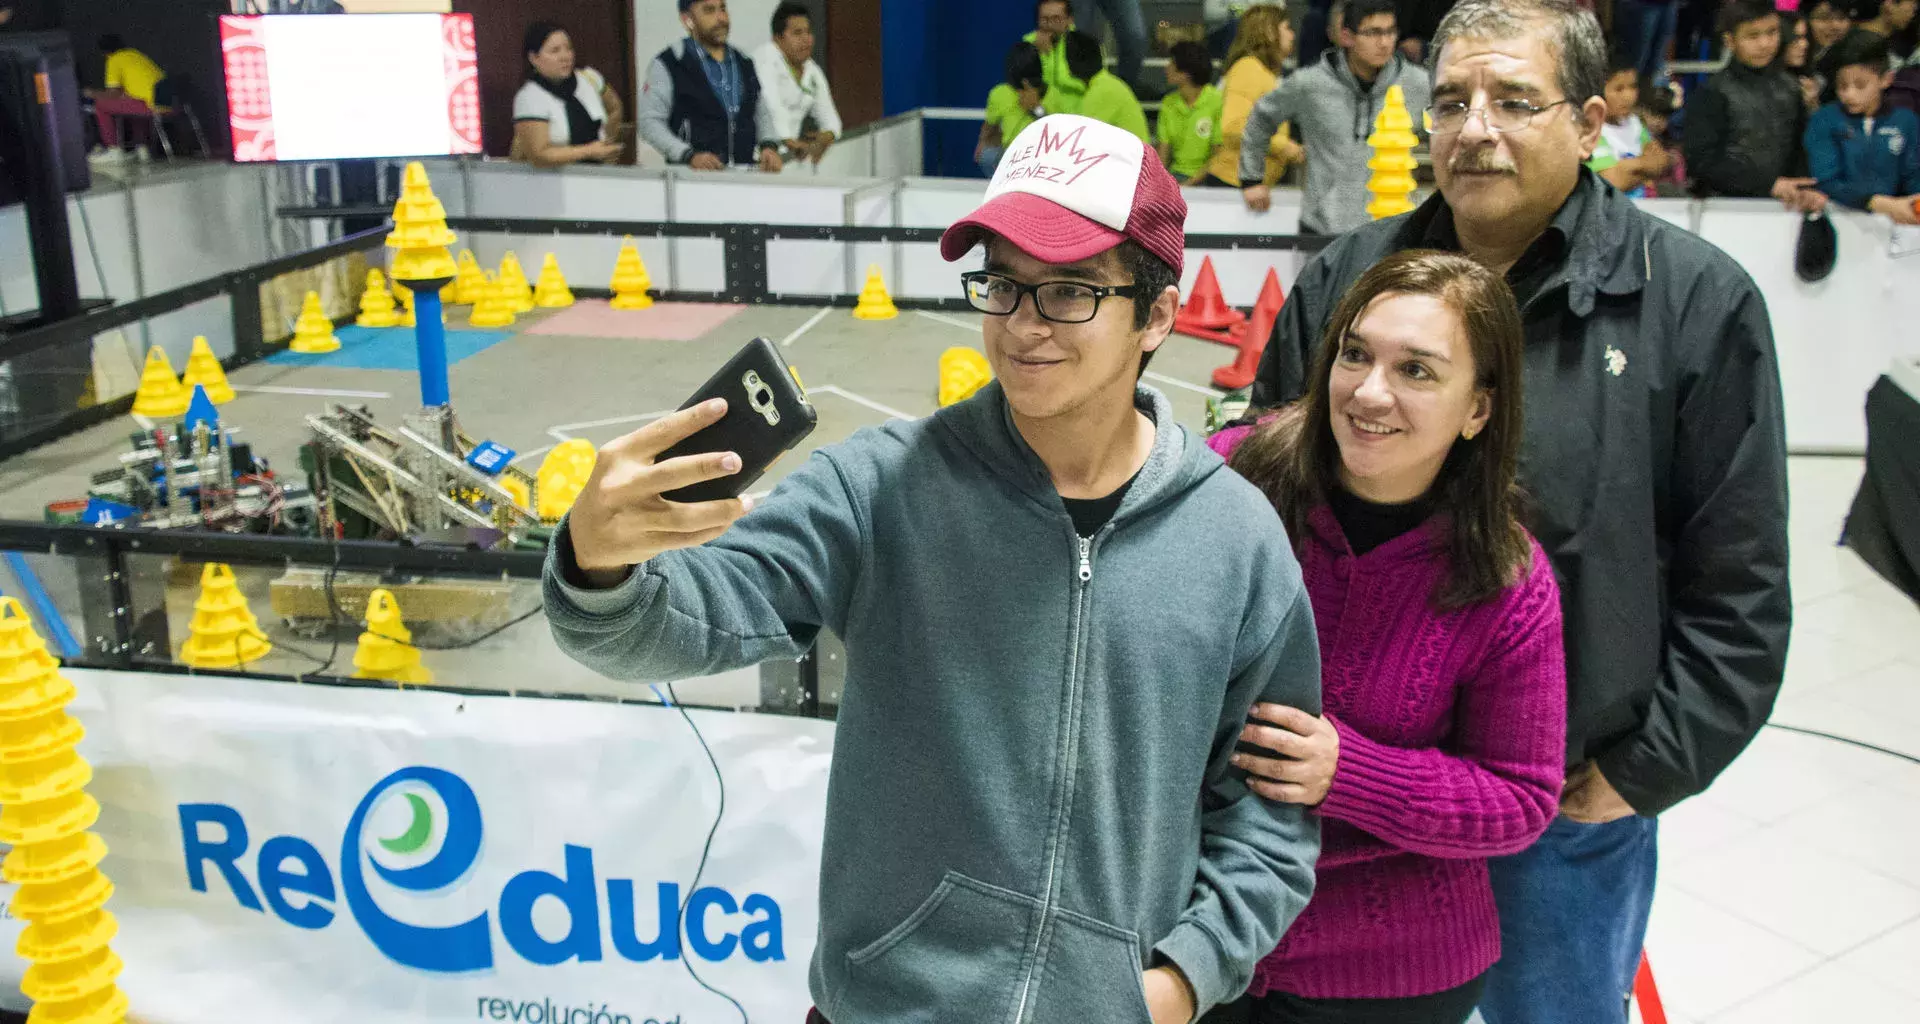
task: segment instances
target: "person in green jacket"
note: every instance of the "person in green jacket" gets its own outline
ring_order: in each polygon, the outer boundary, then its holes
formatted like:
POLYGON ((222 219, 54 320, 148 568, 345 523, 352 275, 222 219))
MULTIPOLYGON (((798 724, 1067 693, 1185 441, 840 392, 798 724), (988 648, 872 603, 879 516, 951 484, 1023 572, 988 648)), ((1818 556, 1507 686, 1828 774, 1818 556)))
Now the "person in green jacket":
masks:
POLYGON ((976 163, 987 178, 992 177, 1007 144, 1038 117, 1046 113, 1042 100, 1045 85, 1041 55, 1029 42, 1018 42, 1009 50, 1006 63, 1006 81, 994 87, 987 98, 985 119, 974 156, 976 163))
POLYGON ((1213 152, 1219 144, 1224 97, 1213 84, 1214 68, 1210 53, 1203 44, 1189 41, 1176 44, 1170 49, 1166 78, 1175 88, 1164 97, 1157 125, 1158 152, 1163 162, 1184 185, 1199 185, 1206 177, 1207 167, 1213 152))
POLYGON ((1036 0, 1036 30, 1025 35, 1023 41, 1034 46, 1041 56, 1045 83, 1050 89, 1069 78, 1064 42, 1065 36, 1075 28, 1068 0, 1036 0))
POLYGON ((1049 113, 1073 112, 1126 130, 1151 147, 1152 143, 1143 108, 1131 87, 1124 80, 1104 69, 1104 56, 1097 40, 1085 33, 1074 31, 1067 34, 1065 44, 1069 72, 1075 82, 1062 84, 1059 93, 1068 94, 1068 85, 1085 83, 1076 109, 1055 108, 1055 94, 1050 92, 1045 105, 1049 113))

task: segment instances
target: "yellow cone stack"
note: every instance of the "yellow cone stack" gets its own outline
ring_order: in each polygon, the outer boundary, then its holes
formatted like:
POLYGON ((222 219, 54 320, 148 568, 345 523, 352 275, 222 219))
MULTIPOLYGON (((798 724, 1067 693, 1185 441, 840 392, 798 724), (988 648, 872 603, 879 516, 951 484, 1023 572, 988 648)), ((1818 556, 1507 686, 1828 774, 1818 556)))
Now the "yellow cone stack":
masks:
POLYGON ((393 294, 389 292, 382 272, 377 268, 368 270, 366 285, 360 300, 360 313, 356 321, 358 326, 373 328, 383 328, 397 326, 400 319, 393 294))
POLYGON ((273 648, 247 604, 247 595, 240 593, 240 585, 233 577, 233 567, 217 562, 209 562, 200 572, 200 595, 193 603, 193 621, 187 628, 187 642, 180 646, 180 664, 195 668, 231 668, 264 658, 273 648))
POLYGON ((511 250, 504 254, 497 278, 508 283, 506 294, 512 304, 514 314, 527 313, 536 307, 530 284, 516 256, 511 250))
POLYGON ((492 328, 512 326, 516 319, 510 295, 510 286, 504 286, 498 278, 489 276, 486 281, 483 296, 474 306, 470 314, 469 322, 472 327, 492 328))
POLYGON ((649 275, 632 238, 628 235, 619 252, 610 285, 614 295, 610 303, 612 308, 626 310, 641 310, 649 308, 654 304, 653 298, 647 293, 652 286, 649 275))
POLYGON ((393 216, 395 227, 386 240, 387 247, 398 250, 392 260, 391 275, 395 281, 414 281, 456 277, 458 269, 447 248, 458 239, 447 226, 444 208, 433 192, 423 164, 415 160, 406 166, 402 196, 396 203, 393 216))
POLYGON ((540 274, 533 291, 533 301, 539 308, 564 308, 574 304, 575 299, 567 284, 554 254, 550 252, 545 255, 540 274))
POLYGON ((489 280, 471 250, 463 250, 459 255, 455 280, 451 286, 453 293, 451 301, 457 304, 473 305, 479 303, 484 296, 489 280))
POLYGON ((185 415, 191 400, 191 391, 183 386, 174 372, 164 349, 155 346, 149 349, 132 409, 132 414, 157 419, 168 419, 185 415))
POLYGON ((433 682, 433 674, 422 664, 421 651, 411 644, 412 634, 404 625, 397 601, 389 591, 377 588, 369 598, 365 631, 360 636, 354 659, 355 678, 378 679, 410 684, 426 684, 433 682))
POLYGON ((898 316, 898 311, 888 292, 879 265, 871 266, 853 315, 858 320, 888 320, 898 316))
POLYGON ((195 336, 181 384, 190 401, 192 391, 196 385, 205 389, 209 398, 216 406, 232 401, 235 394, 225 375, 218 359, 213 353, 205 336, 195 336))
POLYGON ((544 459, 536 474, 537 514, 545 523, 557 523, 570 509, 593 471, 597 458, 597 451, 591 443, 583 439, 573 439, 556 446, 544 459))
POLYGON ((1372 218, 1381 219, 1412 211, 1415 207, 1409 197, 1417 186, 1411 174, 1417 163, 1412 153, 1419 140, 1412 130, 1413 124, 1401 86, 1390 87, 1368 143, 1374 154, 1367 164, 1373 172, 1367 187, 1372 198, 1365 209, 1372 218))
POLYGON ((992 371, 984 355, 973 349, 965 347, 953 347, 942 353, 939 362, 939 407, 944 408, 969 398, 992 379, 992 371))
POLYGON ((294 337, 289 347, 290 351, 305 354, 323 354, 336 351, 342 346, 332 332, 332 323, 323 311, 318 293, 314 291, 308 291, 295 326, 294 337))
POLYGON ((119 925, 105 906, 114 889, 98 868, 107 851, 104 840, 88 830, 99 816, 99 804, 83 790, 93 773, 76 748, 85 731, 64 709, 76 694, 15 600, 0 598, 0 841, 13 846, 0 865, 0 877, 19 886, 10 906, 13 916, 29 921, 15 948, 30 963, 20 988, 35 1004, 28 1019, 33 1024, 120 1024, 128 1010, 128 999, 115 983, 123 964, 108 946, 119 925))

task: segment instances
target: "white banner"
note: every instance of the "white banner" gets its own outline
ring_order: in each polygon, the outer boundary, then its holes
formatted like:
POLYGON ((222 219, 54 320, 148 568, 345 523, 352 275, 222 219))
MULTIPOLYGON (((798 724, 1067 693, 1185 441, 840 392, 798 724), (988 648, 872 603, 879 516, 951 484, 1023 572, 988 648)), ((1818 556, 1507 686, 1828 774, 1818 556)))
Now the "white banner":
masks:
MULTIPOLYGON (((121 981, 142 1024, 393 1021, 510 1021, 532 1024, 734 1024, 743 1013, 696 982, 688 970, 739 1002, 755 1024, 799 1024, 810 1004, 805 983, 817 925, 816 887, 832 730, 830 723, 750 714, 692 712, 725 776, 725 813, 697 890, 689 891, 720 793, 705 752, 678 712, 652 707, 269 683, 249 680, 67 669, 81 694, 72 709, 89 730, 81 751, 91 762, 115 895, 109 906, 122 923, 114 947, 127 963, 121 981)), ((17 1007, 20 962, 0 968, 17 1007)), ((22 923, 7 917, 0 936, 10 950, 22 923)))

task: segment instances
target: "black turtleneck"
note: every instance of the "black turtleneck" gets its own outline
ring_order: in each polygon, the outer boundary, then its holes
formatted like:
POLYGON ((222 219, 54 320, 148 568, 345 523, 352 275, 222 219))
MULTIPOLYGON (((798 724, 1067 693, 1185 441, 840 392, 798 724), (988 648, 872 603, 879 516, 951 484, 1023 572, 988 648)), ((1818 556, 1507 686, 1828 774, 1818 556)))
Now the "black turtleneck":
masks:
POLYGON ((1363 555, 1415 529, 1431 516, 1436 506, 1436 500, 1431 493, 1406 503, 1388 504, 1372 502, 1354 495, 1343 488, 1337 486, 1329 496, 1329 507, 1355 555, 1363 555))

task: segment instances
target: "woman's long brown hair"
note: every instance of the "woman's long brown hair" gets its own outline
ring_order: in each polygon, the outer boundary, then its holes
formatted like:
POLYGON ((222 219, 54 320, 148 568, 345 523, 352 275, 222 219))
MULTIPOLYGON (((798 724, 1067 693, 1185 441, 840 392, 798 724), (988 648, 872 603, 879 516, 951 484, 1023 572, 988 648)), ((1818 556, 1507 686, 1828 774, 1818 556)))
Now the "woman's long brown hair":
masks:
POLYGON ((1280 75, 1286 55, 1280 47, 1280 26, 1288 18, 1284 4, 1262 3, 1248 7, 1242 14, 1224 67, 1229 69, 1243 57, 1254 56, 1275 75, 1280 75))
POLYGON ((1309 535, 1309 516, 1337 486, 1340 452, 1331 427, 1330 372, 1352 327, 1375 299, 1388 294, 1426 295, 1438 299, 1456 314, 1470 346, 1478 388, 1490 392, 1491 414, 1485 428, 1471 439, 1456 438, 1430 491, 1450 521, 1448 578, 1432 600, 1439 610, 1458 609, 1490 599, 1523 577, 1531 562, 1531 543, 1520 522, 1522 499, 1515 478, 1522 427, 1523 335, 1517 304, 1503 277, 1460 255, 1430 250, 1406 250, 1387 257, 1365 272, 1347 291, 1327 324, 1305 397, 1282 416, 1256 429, 1234 452, 1228 464, 1268 495, 1298 548, 1309 535))

